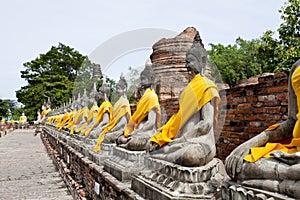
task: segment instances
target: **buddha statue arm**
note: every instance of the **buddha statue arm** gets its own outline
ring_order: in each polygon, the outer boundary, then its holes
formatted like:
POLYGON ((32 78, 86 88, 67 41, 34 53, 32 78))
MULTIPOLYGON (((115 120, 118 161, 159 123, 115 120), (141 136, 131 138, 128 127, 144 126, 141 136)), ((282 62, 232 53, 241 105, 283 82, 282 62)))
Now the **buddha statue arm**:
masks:
POLYGON ((230 155, 226 158, 225 163, 226 170, 229 176, 233 178, 239 173, 241 172, 242 165, 244 161, 244 157, 249 153, 252 147, 257 147, 264 146, 268 142, 278 142, 285 139, 292 138, 293 129, 295 125, 296 121, 296 115, 298 111, 297 104, 297 99, 294 91, 291 84, 291 76, 295 69, 297 65, 294 65, 291 70, 289 77, 288 90, 288 119, 280 124, 278 128, 274 130, 266 130, 254 137, 250 139, 233 150, 230 155))
POLYGON ((143 132, 151 130, 155 130, 156 128, 156 112, 154 110, 150 110, 150 112, 148 114, 148 120, 142 125, 141 129, 138 130, 138 132, 143 132))
POLYGON ((106 111, 103 115, 102 121, 99 123, 98 127, 103 127, 108 124, 109 120, 109 113, 107 112, 106 111))
POLYGON ((109 132, 113 132, 117 131, 122 130, 124 129, 127 123, 127 119, 126 116, 125 116, 121 117, 121 118, 117 123, 109 132))

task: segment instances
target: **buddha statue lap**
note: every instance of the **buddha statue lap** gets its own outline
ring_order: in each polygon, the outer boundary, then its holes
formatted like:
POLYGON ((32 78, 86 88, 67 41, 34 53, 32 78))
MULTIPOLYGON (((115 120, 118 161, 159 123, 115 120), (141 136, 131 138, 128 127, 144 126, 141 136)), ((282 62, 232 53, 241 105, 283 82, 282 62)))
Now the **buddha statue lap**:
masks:
POLYGON ((292 67, 289 75, 288 92, 288 119, 282 123, 273 125, 261 133, 242 144, 232 151, 230 155, 226 158, 225 165, 228 175, 236 182, 245 186, 261 189, 270 192, 274 192, 289 196, 290 197, 300 199, 300 126, 300 122, 298 121, 299 113, 298 109, 300 105, 300 58, 292 67), (285 144, 281 141, 286 141, 291 141, 285 144))
POLYGON ((146 149, 147 144, 152 136, 160 126, 160 118, 161 116, 160 107, 157 95, 153 89, 154 83, 154 73, 152 68, 152 64, 148 62, 145 67, 144 71, 142 71, 140 77, 141 81, 141 85, 145 92, 137 104, 136 111, 131 117, 129 121, 124 130, 124 134, 120 136, 117 140, 117 146, 133 151, 141 151, 146 149))

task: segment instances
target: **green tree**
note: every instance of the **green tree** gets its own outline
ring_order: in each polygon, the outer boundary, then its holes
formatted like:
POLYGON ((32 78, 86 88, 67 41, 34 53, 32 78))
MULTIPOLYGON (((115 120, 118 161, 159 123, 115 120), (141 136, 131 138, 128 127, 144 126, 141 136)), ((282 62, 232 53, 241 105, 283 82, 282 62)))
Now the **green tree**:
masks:
POLYGON ((243 39, 239 37, 234 45, 229 45, 225 46, 221 44, 210 44, 211 48, 209 52, 209 57, 212 62, 216 65, 221 74, 223 81, 231 86, 234 86, 238 80, 247 78, 261 73, 262 71, 262 63, 258 56, 258 52, 259 40, 254 40, 248 41, 243 39))
POLYGON ((58 107, 71 98, 75 80, 77 73, 83 62, 87 57, 82 55, 77 51, 72 48, 61 43, 57 47, 53 46, 51 48, 46 54, 40 54, 38 58, 24 64, 25 70, 21 71, 21 77, 25 79, 28 83, 26 86, 21 87, 21 89, 15 92, 19 102, 21 102, 24 106, 25 113, 29 120, 34 120, 37 111, 41 108, 42 104, 50 98, 53 107, 58 107))

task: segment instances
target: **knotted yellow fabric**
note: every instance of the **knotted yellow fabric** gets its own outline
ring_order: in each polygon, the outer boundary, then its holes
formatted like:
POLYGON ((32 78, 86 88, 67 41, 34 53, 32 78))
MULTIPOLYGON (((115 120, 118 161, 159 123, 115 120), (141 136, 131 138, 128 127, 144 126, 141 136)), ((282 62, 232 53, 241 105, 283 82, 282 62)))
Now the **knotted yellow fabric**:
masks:
POLYGON ((124 131, 124 136, 127 137, 135 130, 142 121, 148 114, 152 108, 156 113, 156 127, 159 128, 160 126, 160 115, 161 115, 160 111, 160 107, 157 95, 152 89, 147 89, 137 104, 136 110, 132 116, 131 117, 124 131))
POLYGON ((130 106, 128 101, 126 98, 122 97, 120 97, 118 101, 115 104, 113 108, 113 115, 112 119, 108 124, 103 130, 99 136, 97 140, 97 144, 95 145, 94 150, 95 152, 99 152, 101 149, 100 145, 104 139, 106 133, 112 129, 114 128, 121 118, 125 115, 127 119, 127 121, 129 121, 131 114, 130 106))
MULTIPOLYGON (((218 93, 218 89, 214 83, 206 77, 197 74, 184 90, 181 95, 179 101, 179 111, 171 117, 165 125, 158 130, 161 132, 152 136, 151 141, 155 142, 161 146, 172 141, 172 140, 176 135, 179 130, 183 127, 190 117, 200 110, 204 105, 210 101, 215 98, 214 104, 218 104, 220 98, 218 93)), ((217 105, 214 105, 215 111, 215 122, 217 119, 217 105)))
MULTIPOLYGON (((292 87, 296 95, 297 99, 298 112, 296 116, 297 120, 293 130, 293 136, 292 140, 289 144, 273 143, 268 143, 263 147, 257 147, 251 148, 251 154, 248 155, 244 157, 244 161, 245 160, 249 162, 255 162, 259 159, 263 157, 269 158, 272 157, 270 154, 275 151, 279 150, 286 153, 292 154, 297 152, 300 151, 300 123, 298 119, 299 119, 300 115, 300 84, 300 66, 298 66, 294 72, 291 79, 292 83, 292 87)), ((279 127, 280 125, 281 124, 276 124, 271 126, 266 130, 273 130, 279 127)))
POLYGON ((95 123, 91 127, 86 130, 82 131, 82 135, 83 134, 86 136, 88 136, 92 130, 100 124, 103 119, 103 115, 107 112, 109 115, 109 121, 111 121, 112 115, 112 106, 110 102, 108 101, 106 101, 102 103, 99 108, 98 111, 96 118, 96 119, 95 123))

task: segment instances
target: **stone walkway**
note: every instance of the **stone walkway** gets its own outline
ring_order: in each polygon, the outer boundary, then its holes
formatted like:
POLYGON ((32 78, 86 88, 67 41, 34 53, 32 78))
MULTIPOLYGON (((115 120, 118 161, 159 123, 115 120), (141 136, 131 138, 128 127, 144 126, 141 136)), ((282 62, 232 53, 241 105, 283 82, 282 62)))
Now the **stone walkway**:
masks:
POLYGON ((34 130, 16 130, 13 132, 9 133, 5 136, 0 138, 0 199, 6 200, 25 199, 52 199, 69 200, 73 199, 59 174, 47 153, 39 135, 34 137, 34 130))

